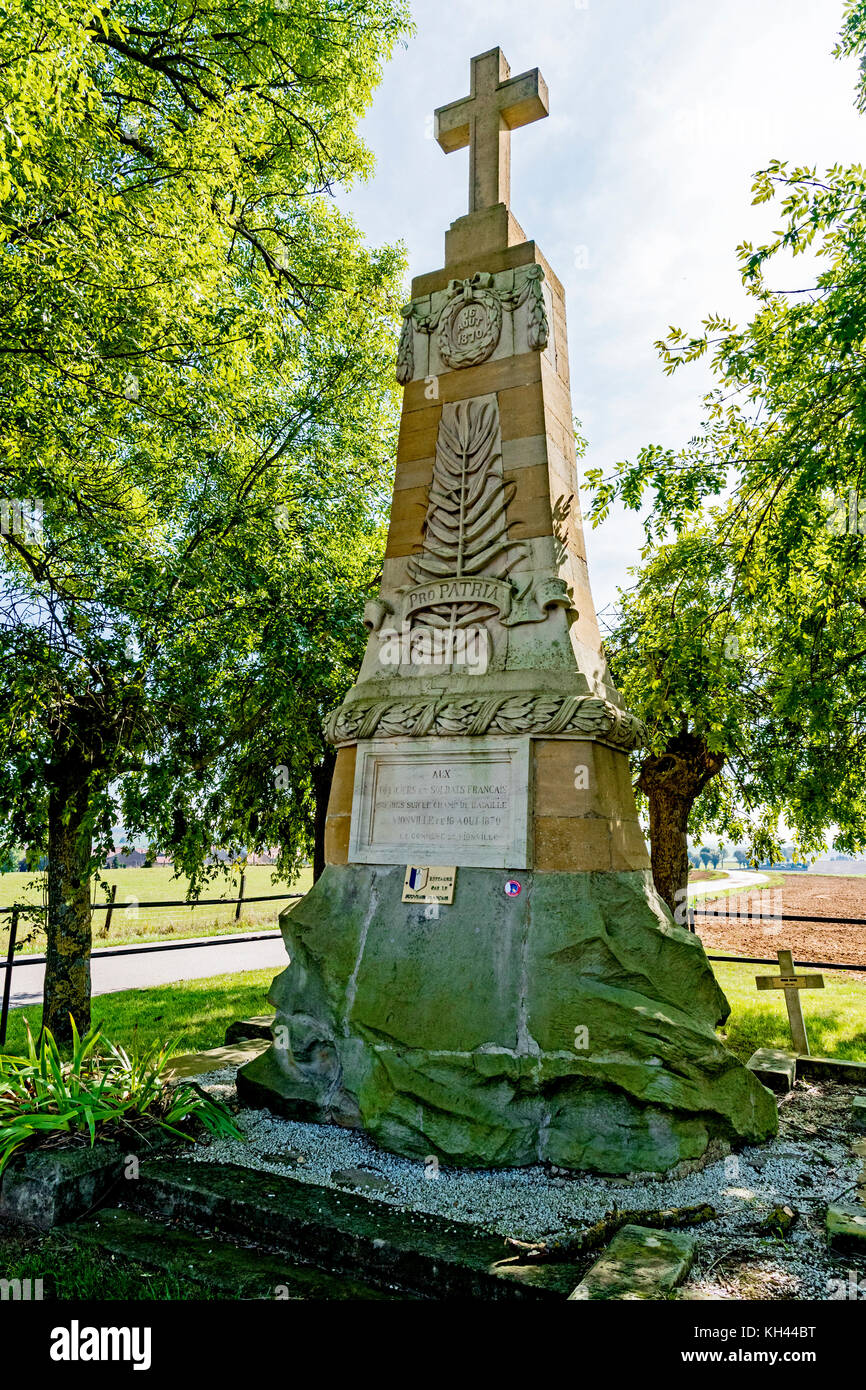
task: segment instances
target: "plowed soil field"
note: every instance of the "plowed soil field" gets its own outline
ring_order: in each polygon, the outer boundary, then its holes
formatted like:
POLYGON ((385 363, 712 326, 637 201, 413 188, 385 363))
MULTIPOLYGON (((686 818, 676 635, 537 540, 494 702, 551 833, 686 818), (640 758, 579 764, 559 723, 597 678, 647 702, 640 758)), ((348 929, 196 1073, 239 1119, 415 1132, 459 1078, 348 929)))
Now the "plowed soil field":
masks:
POLYGON ((845 964, 866 965, 866 878, 789 873, 780 887, 744 889, 741 894, 713 899, 707 894, 696 901, 696 928, 708 952, 772 958, 781 947, 791 949, 796 963, 808 961, 845 964), (700 907, 725 912, 725 918, 706 919, 699 912, 700 907), (820 922, 798 922, 790 919, 799 916, 822 918, 820 922), (760 922, 743 920, 747 914, 760 914, 766 919, 760 922), (838 919, 861 918, 863 922, 853 926, 838 919))

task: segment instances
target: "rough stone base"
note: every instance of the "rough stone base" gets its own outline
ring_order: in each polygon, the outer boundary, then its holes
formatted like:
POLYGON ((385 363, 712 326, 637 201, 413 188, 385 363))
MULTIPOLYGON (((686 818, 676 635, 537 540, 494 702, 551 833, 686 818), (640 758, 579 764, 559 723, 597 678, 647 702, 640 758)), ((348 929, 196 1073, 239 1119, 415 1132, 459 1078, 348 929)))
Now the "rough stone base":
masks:
POLYGON ((773 1095, 719 1042, 714 1030, 729 1012, 698 938, 674 924, 645 872, 516 874, 521 894, 509 898, 502 870, 460 868, 453 905, 425 907, 401 904, 404 866, 330 866, 303 901, 280 918, 291 965, 274 982, 269 997, 276 1010, 273 1046, 238 1072, 238 1093, 244 1103, 299 1118, 363 1128, 382 1146, 400 1154, 468 1166, 515 1166, 538 1162, 614 1174, 665 1170, 703 1155, 712 1139, 756 1143, 777 1132, 773 1095))

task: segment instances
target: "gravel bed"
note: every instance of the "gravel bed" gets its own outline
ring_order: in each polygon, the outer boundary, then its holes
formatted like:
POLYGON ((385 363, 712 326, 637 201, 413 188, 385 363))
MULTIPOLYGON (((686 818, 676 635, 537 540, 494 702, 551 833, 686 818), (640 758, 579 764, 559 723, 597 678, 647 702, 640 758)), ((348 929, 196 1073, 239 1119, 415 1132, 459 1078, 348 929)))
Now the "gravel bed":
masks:
POLYGON ((798 1083, 795 1091, 780 1103, 780 1135, 766 1145, 745 1147, 682 1177, 605 1178, 592 1174, 566 1175, 541 1164, 519 1169, 466 1170, 426 1164, 383 1152, 363 1134, 338 1127, 284 1120, 265 1110, 237 1110, 234 1066, 197 1078, 201 1085, 233 1109, 246 1141, 218 1140, 197 1146, 189 1155, 194 1161, 233 1163, 309 1182, 346 1187, 331 1176, 343 1169, 361 1169, 390 1184, 388 1190, 363 1190, 366 1198, 406 1210, 431 1213, 523 1240, 558 1239, 594 1222, 614 1208, 642 1211, 709 1204, 717 1211, 717 1218, 693 1229, 697 1253, 686 1290, 719 1299, 823 1299, 842 1296, 832 1281, 858 1275, 866 1298, 866 1259, 829 1252, 823 1233, 827 1203, 854 1200, 861 1162, 850 1151, 854 1135, 849 1120, 852 1089, 833 1083, 798 1083), (761 1223, 775 1207, 791 1206, 798 1218, 784 1240, 760 1230, 761 1223), (295 1154, 294 1167, 268 1160, 272 1154, 295 1154))

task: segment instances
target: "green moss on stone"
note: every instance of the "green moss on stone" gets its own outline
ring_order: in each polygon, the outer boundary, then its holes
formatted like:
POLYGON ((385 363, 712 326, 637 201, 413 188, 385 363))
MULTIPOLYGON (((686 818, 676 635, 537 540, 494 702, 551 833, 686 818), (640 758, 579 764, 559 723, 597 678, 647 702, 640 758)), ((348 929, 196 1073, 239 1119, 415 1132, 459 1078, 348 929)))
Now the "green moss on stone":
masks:
POLYGON ((759 1142, 777 1131, 774 1098, 720 1042, 714 1029, 729 1011, 698 938, 674 924, 645 873, 521 874, 521 895, 505 896, 503 871, 458 869, 454 901, 429 918, 424 908, 401 903, 404 866, 328 867, 304 901, 280 920, 291 964, 275 981, 270 996, 277 1013, 274 1048, 242 1069, 238 1088, 251 1104, 270 1103, 281 1112, 363 1126, 385 1148, 412 1156, 435 1154, 448 1163, 479 1166, 518 1165, 545 1159, 562 1166, 612 1173, 666 1170, 682 1160, 700 1158, 713 1136, 736 1142, 759 1142))

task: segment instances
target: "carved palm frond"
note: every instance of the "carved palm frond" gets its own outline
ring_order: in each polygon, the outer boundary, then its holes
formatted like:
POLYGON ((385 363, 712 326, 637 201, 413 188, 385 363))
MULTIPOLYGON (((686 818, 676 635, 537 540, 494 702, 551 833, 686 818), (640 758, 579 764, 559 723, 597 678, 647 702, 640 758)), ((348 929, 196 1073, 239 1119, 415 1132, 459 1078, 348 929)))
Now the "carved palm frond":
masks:
POLYGON ((483 574, 504 578, 526 549, 522 543, 509 541, 505 510, 513 493, 513 485, 506 487, 502 477, 500 452, 497 447, 498 410, 494 402, 469 401, 458 403, 449 417, 443 412, 438 433, 433 476, 428 497, 425 538, 422 550, 408 561, 409 575, 415 583, 449 577, 468 577, 483 574))

